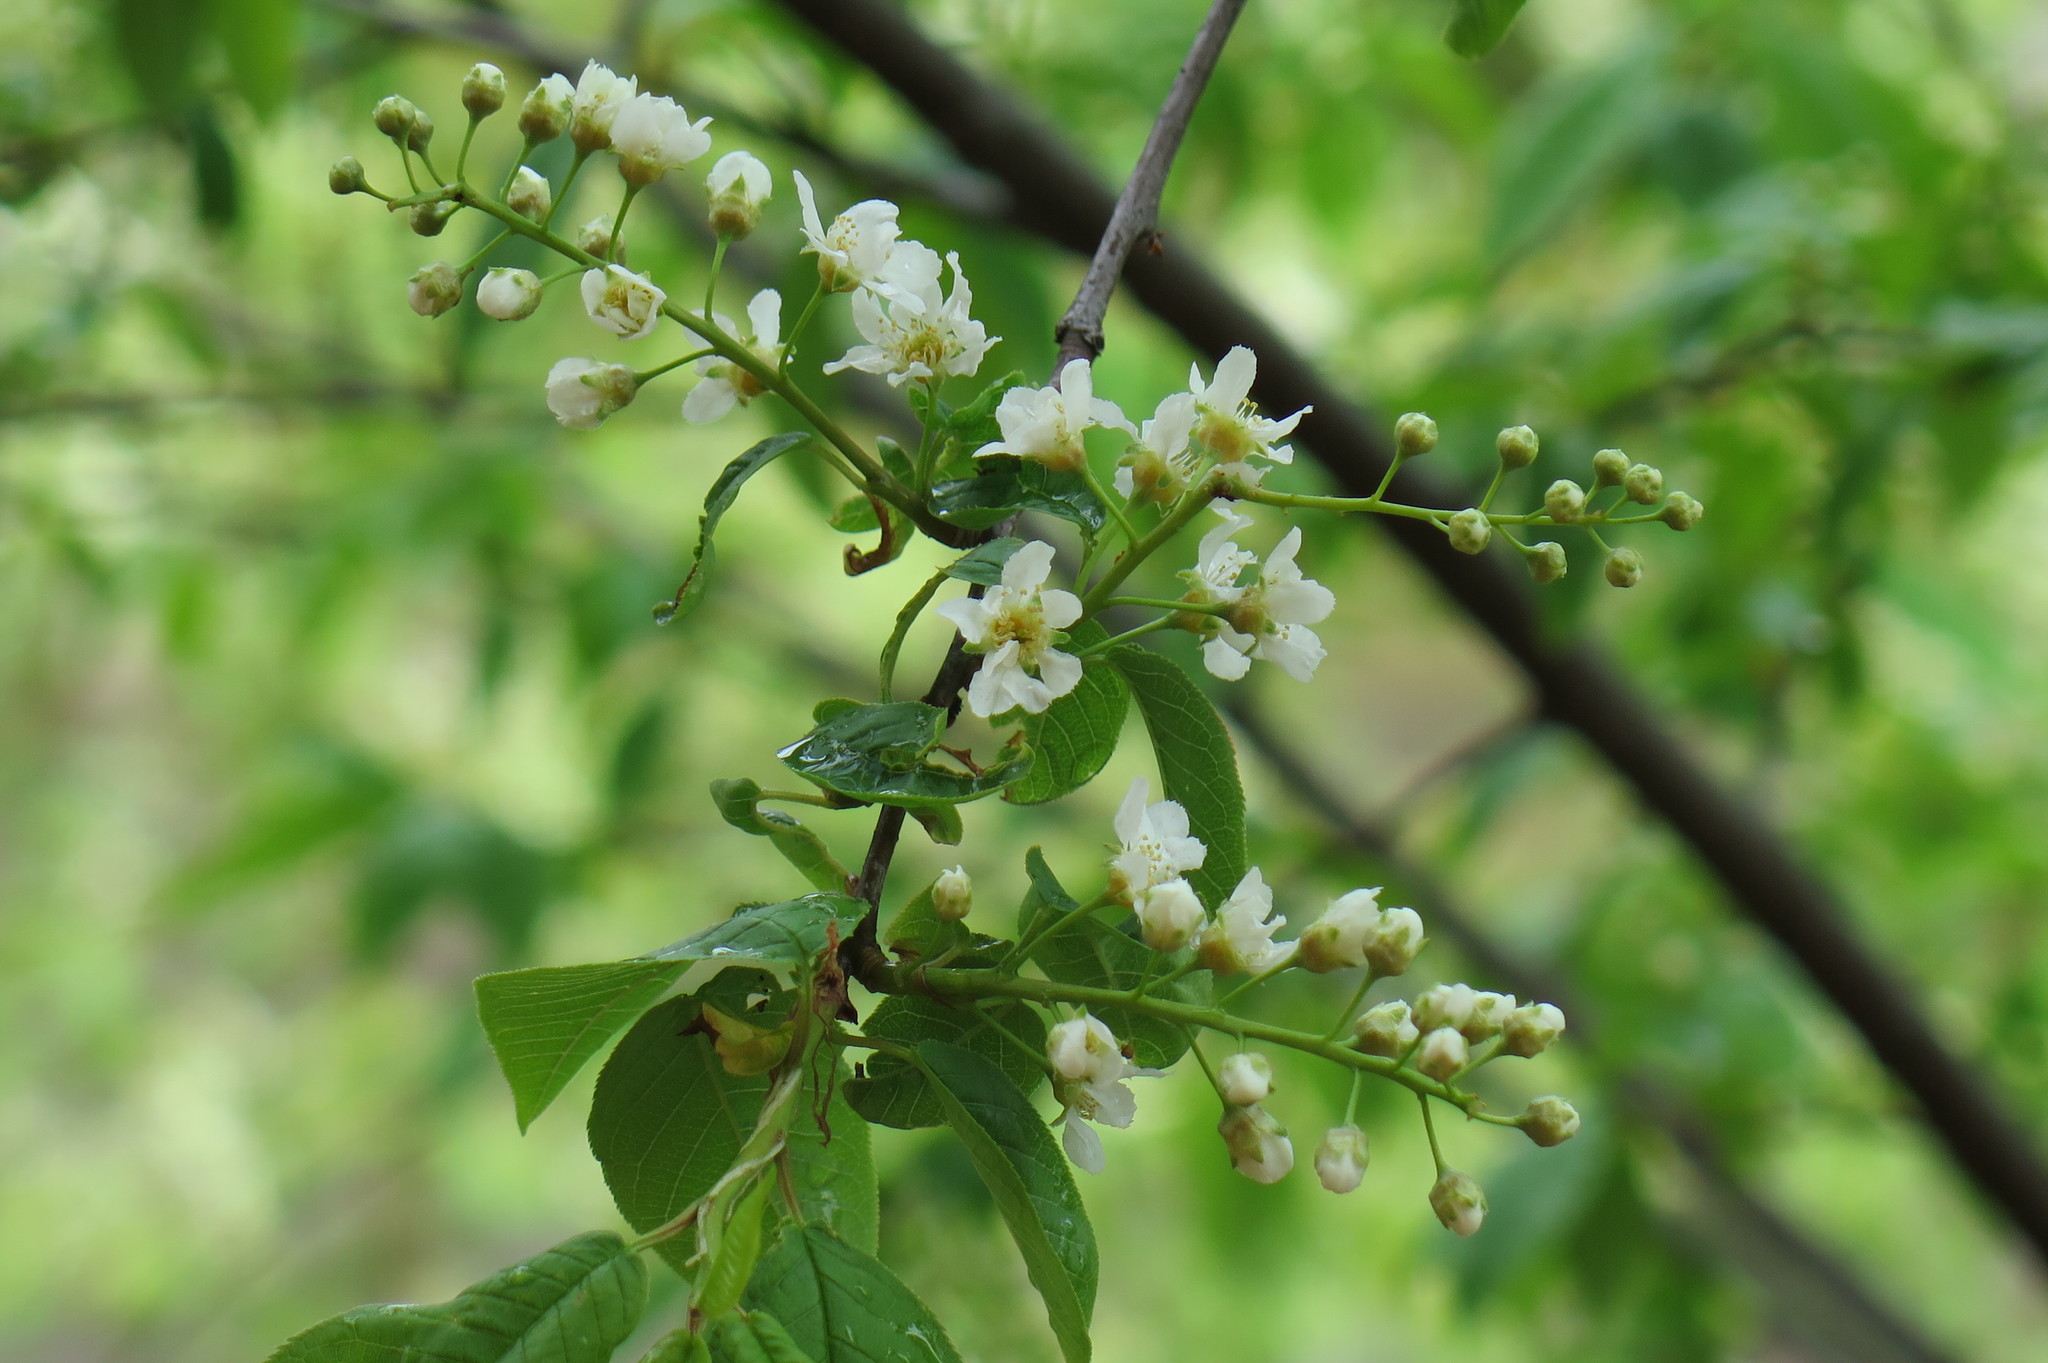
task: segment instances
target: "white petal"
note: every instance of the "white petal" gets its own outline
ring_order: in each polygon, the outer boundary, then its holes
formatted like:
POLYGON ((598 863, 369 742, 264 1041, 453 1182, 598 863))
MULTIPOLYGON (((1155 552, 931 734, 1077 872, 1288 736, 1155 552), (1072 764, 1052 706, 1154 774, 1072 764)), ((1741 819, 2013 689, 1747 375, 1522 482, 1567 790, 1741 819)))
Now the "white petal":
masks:
POLYGON ((994 611, 984 600, 970 597, 961 597, 941 603, 933 608, 935 613, 953 622, 967 643, 980 644, 985 638, 989 621, 994 611))
POLYGON ((712 422, 726 415, 736 405, 737 391, 729 381, 723 378, 706 378, 697 384, 686 397, 682 405, 682 414, 685 420, 697 424, 712 422))
POLYGON ((1078 358, 1068 362, 1061 370, 1059 384, 1059 394, 1068 411, 1085 416, 1090 410, 1093 392, 1091 366, 1086 358, 1078 358))
POLYGON ((1256 375, 1256 358, 1251 350, 1243 346, 1234 346, 1218 365, 1213 383, 1205 397, 1207 405, 1222 410, 1233 409, 1246 399, 1256 375))
POLYGON ((1076 1168, 1091 1174, 1100 1174, 1106 1166, 1105 1153, 1099 1136, 1090 1125, 1070 1108, 1062 1119, 1063 1131, 1062 1142, 1066 1153, 1076 1168))
POLYGON ((748 305, 748 314, 754 338, 760 346, 773 349, 778 343, 781 302, 780 293, 773 289, 764 289, 756 293, 748 305))
POLYGON ((1015 551, 1005 564, 1002 575, 1002 586, 1011 591, 1028 592, 1038 588, 1046 579, 1055 556, 1054 547, 1043 541, 1030 541, 1015 551))
POLYGON ((1039 676, 1050 699, 1056 699, 1073 691, 1083 676, 1083 665, 1078 658, 1055 649, 1047 649, 1040 653, 1038 664, 1039 676))
POLYGON ((1220 639, 1212 639, 1203 644, 1201 651, 1205 667, 1213 675, 1225 681, 1241 680, 1251 668, 1249 658, 1220 639))
POLYGON ((1100 1124, 1119 1129, 1129 1128, 1135 1118, 1136 1106, 1135 1094, 1122 1082, 1094 1081, 1086 1086, 1096 1105, 1093 1120, 1100 1124))
MULTIPOLYGON (((1136 777, 1132 782, 1114 818, 1113 827, 1120 841, 1127 845, 1133 843, 1143 831, 1149 795, 1149 785, 1144 777, 1136 777)), ((1142 881, 1141 875, 1130 877, 1135 881, 1142 881)))
POLYGON ((1044 589, 1040 594, 1043 622, 1052 629, 1062 630, 1079 620, 1083 612, 1083 605, 1079 598, 1071 592, 1059 589, 1044 589))

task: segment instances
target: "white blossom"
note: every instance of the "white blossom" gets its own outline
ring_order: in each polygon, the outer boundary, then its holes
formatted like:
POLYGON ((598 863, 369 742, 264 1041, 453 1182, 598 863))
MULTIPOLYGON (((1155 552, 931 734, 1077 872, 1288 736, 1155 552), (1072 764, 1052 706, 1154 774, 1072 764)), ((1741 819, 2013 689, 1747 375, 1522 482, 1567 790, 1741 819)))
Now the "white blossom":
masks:
POLYGON ((1293 1149, 1284 1127, 1262 1108, 1257 1106, 1241 1107, 1228 1107, 1218 1127, 1238 1172, 1262 1184, 1276 1183, 1293 1168, 1293 1149))
POLYGON ((1297 945, 1301 964, 1312 972, 1323 973, 1365 964, 1365 944, 1367 936, 1379 918, 1378 887, 1350 891, 1333 901, 1320 918, 1302 933, 1297 945))
POLYGON ((727 153, 715 162, 705 182, 710 196, 709 220, 714 231, 724 237, 739 238, 748 235, 758 224, 763 206, 772 195, 772 175, 767 165, 749 152, 737 150, 727 153))
POLYGON ((1293 432, 1303 415, 1314 409, 1306 407, 1278 421, 1259 416, 1247 398, 1256 376, 1256 357, 1246 346, 1233 347, 1219 363, 1212 380, 1204 383, 1198 365, 1191 366, 1189 387, 1200 412, 1195 438, 1229 471, 1253 480, 1257 472, 1244 461, 1256 456, 1280 465, 1292 462, 1292 447, 1274 444, 1293 432))
POLYGON ((1173 503, 1182 493, 1197 461, 1189 443, 1198 415, 1195 397, 1190 393, 1172 393, 1158 404, 1154 416, 1143 421, 1135 441, 1120 459, 1113 481, 1117 492, 1136 502, 1173 503))
POLYGON ((1219 908, 1215 918, 1202 931, 1197 949, 1201 965, 1217 974, 1260 973, 1288 958, 1295 948, 1290 944, 1275 944, 1274 933, 1288 921, 1272 915, 1273 898, 1259 868, 1253 866, 1219 908))
POLYGON ((1223 518, 1223 523, 1211 529, 1199 542, 1196 566, 1180 574, 1190 585, 1189 600, 1203 605, 1232 605, 1243 597, 1246 589, 1239 584, 1244 570, 1257 564, 1257 556, 1241 548, 1235 541, 1235 535, 1253 526, 1253 520, 1239 511, 1233 502, 1217 498, 1208 508, 1223 518))
POLYGON ((1062 1103, 1062 1144, 1075 1166, 1089 1173, 1100 1173, 1106 1164, 1101 1141, 1090 1122, 1126 1129, 1135 1117, 1136 1097, 1123 1081, 1129 1077, 1157 1075, 1160 1071, 1139 1068, 1125 1059, 1111 1030, 1086 1012, 1056 1024, 1048 1031, 1047 1056, 1056 1076, 1055 1089, 1062 1103))
POLYGON ((1034 540, 1015 551, 1004 566, 1001 583, 979 598, 965 597, 940 604, 935 611, 954 623, 971 650, 981 652, 984 660, 967 690, 968 708, 985 719, 1019 707, 1030 713, 1042 713, 1053 700, 1072 691, 1082 678, 1081 660, 1056 648, 1056 633, 1079 620, 1083 605, 1073 593, 1044 587, 1055 555, 1052 545, 1034 540))
POLYGON ((1143 940, 1152 949, 1163 952, 1175 952, 1185 946, 1204 921, 1204 909, 1192 886, 1185 879, 1176 879, 1155 887, 1138 902, 1136 913, 1143 940))
POLYGON ((592 320, 626 340, 642 339, 655 329, 667 294, 645 277, 616 264, 585 272, 581 281, 582 300, 592 320))
POLYGON ((944 258, 954 280, 950 296, 941 295, 939 256, 921 243, 899 241, 887 266, 887 304, 868 289, 855 293, 852 302, 853 321, 868 344, 854 346, 840 360, 824 365, 824 373, 836 373, 848 368, 885 376, 893 387, 909 381, 974 374, 989 348, 1001 338, 989 338, 982 324, 969 316, 973 294, 955 253, 944 258))
MULTIPOLYGON (((713 355, 700 358, 693 366, 702 377, 681 405, 684 418, 691 423, 707 423, 721 418, 737 405, 744 405, 766 390, 759 378, 727 358, 713 355)), ((743 335, 729 318, 714 314, 714 321, 723 330, 737 338, 762 363, 772 369, 779 361, 780 294, 772 289, 761 289, 748 304, 749 330, 743 335)))
POLYGON ((1272 1065, 1265 1055, 1255 1052, 1238 1052, 1224 1058, 1218 1067, 1218 1089, 1225 1102, 1239 1107, 1249 1107, 1264 1101, 1273 1090, 1272 1065))
POLYGON ((620 157, 620 171, 629 184, 642 187, 658 180, 666 171, 679 168, 703 155, 711 146, 711 137, 705 129, 711 120, 708 116, 691 123, 685 109, 671 98, 640 93, 627 100, 617 112, 611 127, 611 144, 620 157))
POLYGON ((1413 1058, 1414 1069, 1431 1078, 1445 1083, 1466 1066, 1469 1058, 1469 1046, 1463 1035, 1453 1027, 1441 1026, 1424 1034, 1413 1058))
POLYGON ((1294 560, 1301 542, 1300 528, 1291 528, 1261 566, 1259 581, 1241 590, 1228 617, 1218 622, 1218 634, 1202 646, 1203 661, 1211 673, 1224 680, 1240 680, 1249 669, 1249 658, 1272 662, 1297 680, 1308 682, 1326 654, 1318 636, 1306 626, 1327 618, 1334 608, 1334 596, 1326 587, 1302 574, 1294 560))
POLYGON ((994 414, 1003 439, 983 445, 975 451, 975 456, 1011 455, 1067 471, 1079 470, 1086 460, 1082 433, 1094 426, 1112 427, 1137 434, 1116 404, 1093 396, 1092 371, 1089 360, 1076 358, 1062 367, 1057 384, 1041 388, 1016 387, 1005 391, 994 414))
POLYGON ((496 320, 507 321, 521 320, 531 315, 539 305, 542 295, 541 282, 532 272, 522 269, 497 267, 490 270, 477 288, 477 303, 480 310, 496 320))
POLYGON ((1353 1124, 1331 1128, 1327 1131, 1315 1154, 1314 1165, 1319 1182, 1329 1192, 1342 1194, 1354 1191, 1361 1185, 1369 1158, 1369 1141, 1365 1132, 1353 1124))
POLYGON ((637 78, 619 76, 595 60, 589 62, 576 83, 571 104, 570 134, 578 150, 586 154, 610 147, 614 122, 626 104, 637 95, 637 78))
POLYGON ((841 292, 857 288, 882 276, 900 231, 897 205, 885 200, 868 200, 857 203, 836 217, 827 229, 821 222, 811 185, 801 171, 791 171, 801 206, 805 252, 817 254, 820 279, 826 291, 841 292))
POLYGON ((562 425, 576 429, 593 429, 618 410, 632 401, 637 385, 634 372, 628 367, 585 357, 560 359, 551 369, 545 382, 548 407, 562 425))
POLYGON ((1111 860, 1111 893, 1139 910, 1152 890, 1183 878, 1185 872, 1199 868, 1204 862, 1207 847, 1189 834, 1189 820, 1182 806, 1170 800, 1148 804, 1149 785, 1144 778, 1134 779, 1115 816, 1114 827, 1122 848, 1111 860))

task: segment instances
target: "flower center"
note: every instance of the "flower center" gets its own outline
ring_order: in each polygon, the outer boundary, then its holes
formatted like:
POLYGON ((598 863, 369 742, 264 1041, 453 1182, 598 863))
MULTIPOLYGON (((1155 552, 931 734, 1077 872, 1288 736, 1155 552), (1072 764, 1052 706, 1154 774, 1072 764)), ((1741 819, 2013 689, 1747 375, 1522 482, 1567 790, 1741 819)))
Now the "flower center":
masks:
POLYGON ((988 628, 988 647, 992 651, 1011 639, 1019 643, 1019 662, 1035 667, 1043 649, 1048 645, 1050 632, 1044 624, 1042 604, 1034 594, 1027 598, 1010 600, 998 608, 990 620, 988 628))

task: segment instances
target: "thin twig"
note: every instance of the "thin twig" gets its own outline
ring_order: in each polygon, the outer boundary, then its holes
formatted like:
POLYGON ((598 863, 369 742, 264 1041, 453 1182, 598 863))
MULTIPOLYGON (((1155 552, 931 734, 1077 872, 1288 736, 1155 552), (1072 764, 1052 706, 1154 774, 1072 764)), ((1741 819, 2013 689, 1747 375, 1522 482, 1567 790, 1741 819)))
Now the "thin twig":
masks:
POLYGON ((1165 183, 1193 113, 1246 0, 1215 0, 1170 88, 1131 175, 1124 186, 1076 296, 1054 331, 1059 347, 1054 374, 1074 358, 1098 358, 1104 346, 1103 322, 1110 299, 1130 253, 1142 243, 1157 251, 1157 219, 1165 183))

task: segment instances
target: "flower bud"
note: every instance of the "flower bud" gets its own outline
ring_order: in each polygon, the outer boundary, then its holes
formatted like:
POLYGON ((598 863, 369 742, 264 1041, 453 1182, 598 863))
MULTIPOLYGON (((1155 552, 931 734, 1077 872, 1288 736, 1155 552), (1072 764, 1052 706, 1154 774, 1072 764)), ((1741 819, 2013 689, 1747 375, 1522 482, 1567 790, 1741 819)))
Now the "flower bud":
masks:
POLYGON ((1609 448, 1598 451, 1593 457, 1594 488, 1604 488, 1621 484, 1630 466, 1630 462, 1624 451, 1609 448))
POLYGON ((523 320, 536 310, 542 298, 542 288, 539 279, 532 272, 522 269, 497 267, 490 270, 478 287, 476 297, 479 309, 488 316, 501 321, 523 320))
POLYGON ((1460 1028, 1470 1016, 1477 995, 1467 984, 1437 984, 1415 998, 1413 1006, 1414 1020, 1420 1030, 1429 1031, 1443 1027, 1460 1028))
POLYGON ((1517 1000, 1511 995, 1477 990, 1473 995, 1472 1009, 1458 1029, 1468 1042, 1475 1044, 1498 1034, 1516 1007, 1517 1000))
POLYGON ((521 165, 514 176, 507 197, 507 204, 515 212, 531 221, 538 222, 546 218, 552 203, 552 189, 549 181, 530 167, 521 165))
POLYGON ((1304 968, 1319 974, 1365 964, 1364 946, 1367 932, 1378 919, 1377 889, 1357 889, 1349 892, 1335 900, 1320 918, 1303 932, 1297 942, 1297 962, 1304 968))
POLYGON ((1218 1067, 1219 1092, 1226 1102, 1234 1106, 1248 1108, 1264 1101, 1273 1090, 1272 1067, 1266 1056, 1256 1052, 1239 1052, 1226 1057, 1218 1067))
POLYGON ((466 75, 461 88, 461 101, 473 120, 479 120, 500 111, 506 99, 506 79, 501 69, 489 63, 480 62, 474 65, 466 75))
POLYGON ((402 144, 408 136, 419 111, 409 100, 402 96, 393 94, 379 100, 373 110, 373 122, 379 132, 402 144))
POLYGON ((1275 1184, 1290 1171, 1293 1165, 1293 1149, 1285 1130, 1272 1116, 1257 1106, 1228 1108, 1218 1127, 1238 1172, 1262 1184, 1275 1184))
POLYGON ((1352 1192, 1361 1185, 1369 1159, 1369 1142, 1366 1134, 1356 1126, 1346 1125, 1329 1129, 1318 1147, 1314 1160, 1314 1167, 1319 1181, 1326 1190, 1340 1194, 1352 1192))
POLYGON ((414 109, 412 122, 406 136, 405 144, 408 149, 416 153, 424 153, 431 142, 435 129, 434 121, 424 110, 414 109))
POLYGON ((713 165, 706 182, 710 195, 709 222, 716 235, 735 240, 747 237, 758 225, 764 204, 772 196, 772 176, 767 166, 747 151, 734 151, 726 154, 713 165))
POLYGON ((1390 1059, 1400 1059, 1418 1040, 1419 1032, 1411 1017, 1409 1005, 1404 1001, 1395 1000, 1377 1005, 1363 1013, 1353 1024, 1354 1044, 1361 1052, 1390 1059))
POLYGON ((1639 463, 1631 466, 1626 472, 1622 480, 1625 493, 1629 500, 1642 505, 1653 505, 1660 499, 1663 489, 1663 475, 1657 468, 1639 463))
POLYGON ((1607 582, 1618 588, 1629 588, 1639 584, 1643 574, 1643 564, 1640 554, 1632 548, 1622 546, 1610 549, 1603 562, 1603 573, 1607 582))
POLYGON ((445 228, 448 222, 459 209, 459 205, 449 199, 414 205, 408 212, 408 224, 416 234, 425 237, 438 236, 445 228))
POLYGON ((1364 934, 1363 953, 1366 963, 1376 975, 1383 977, 1397 976, 1404 973, 1426 942, 1422 919, 1412 908, 1399 907, 1383 910, 1364 934))
POLYGON ((1447 1082, 1467 1065, 1469 1058, 1469 1046, 1464 1037, 1454 1028, 1443 1025, 1424 1035, 1414 1057, 1414 1066, 1417 1071, 1440 1082, 1447 1082))
POLYGON ((1517 1124, 1538 1147, 1554 1147, 1573 1137, 1580 1130, 1581 1118, 1571 1103, 1562 1097, 1550 1095, 1533 1099, 1517 1119, 1517 1124))
POLYGON ((346 155, 337 160, 329 170, 329 189, 336 195, 346 195, 369 191, 364 168, 358 158, 352 155, 346 155))
POLYGON ((1554 1005, 1547 1003, 1531 1003, 1522 1006, 1509 1015, 1502 1028, 1503 1053, 1526 1058, 1537 1055, 1551 1047, 1566 1030, 1565 1014, 1554 1005))
POLYGON ((1586 499, 1584 491, 1575 483, 1567 479, 1558 479, 1546 491, 1543 502, 1544 510, 1553 522, 1561 524, 1575 523, 1584 515, 1586 499))
POLYGON ((1404 459, 1426 454, 1435 448, 1439 439, 1438 427, 1432 418, 1422 412, 1410 412, 1400 416, 1395 425, 1395 442, 1398 455, 1404 459))
POLYGON ((1136 909, 1143 940, 1157 952, 1174 952, 1184 947, 1203 921, 1204 910, 1193 888, 1182 878, 1155 887, 1144 894, 1136 909))
POLYGON ((1476 508, 1468 508, 1452 514, 1446 526, 1449 542, 1454 549, 1469 555, 1476 555, 1482 552, 1490 540, 1492 529, 1486 514, 1476 508))
POLYGON ((1124 1074, 1124 1061, 1117 1039, 1107 1026, 1092 1015, 1085 1014, 1059 1022, 1049 1030, 1046 1045, 1048 1059, 1057 1075, 1064 1080, 1086 1083, 1102 1078, 1117 1079, 1124 1074))
POLYGON ((1549 584, 1561 579, 1567 574, 1568 562, 1563 545, 1553 541, 1544 541, 1532 546, 1527 558, 1528 567, 1534 580, 1541 584, 1549 584))
POLYGON ((624 261, 625 256, 622 238, 617 251, 613 250, 612 217, 600 215, 588 221, 577 232, 576 243, 579 248, 600 259, 624 261))
POLYGON ((960 922, 970 913, 972 901, 972 881, 961 865, 940 874, 934 883, 932 891, 933 906, 936 917, 946 922, 960 922))
POLYGON ((568 126, 575 88, 561 74, 551 74, 536 85, 525 97, 519 115, 519 128, 524 138, 534 146, 558 139, 568 126))
POLYGON ((586 357, 560 359, 550 370, 545 386, 548 407, 561 425, 575 429, 592 429, 633 400, 637 390, 637 379, 633 370, 626 366, 606 363, 586 357))
POLYGON ((436 317, 456 307, 461 300, 463 289, 462 278, 451 264, 437 261, 423 267, 409 278, 408 303, 414 312, 425 317, 436 317))
POLYGON ((1500 460, 1505 467, 1511 470, 1525 468, 1535 461, 1539 452, 1539 441, 1535 432, 1525 424, 1502 429, 1496 437, 1496 447, 1500 460))
POLYGON ((1483 1223, 1487 1209, 1485 1195, 1479 1184, 1468 1175, 1456 1170, 1446 1170, 1431 1189, 1429 1201, 1439 1220, 1446 1228, 1461 1236, 1469 1236, 1477 1232, 1483 1223))
POLYGON ((1673 491, 1667 498, 1658 518, 1674 530, 1687 531, 1697 525, 1704 512, 1704 507, 1700 502, 1681 491, 1673 491))

